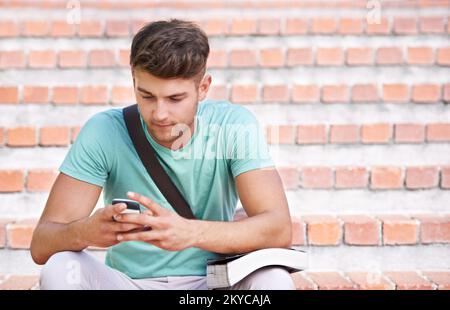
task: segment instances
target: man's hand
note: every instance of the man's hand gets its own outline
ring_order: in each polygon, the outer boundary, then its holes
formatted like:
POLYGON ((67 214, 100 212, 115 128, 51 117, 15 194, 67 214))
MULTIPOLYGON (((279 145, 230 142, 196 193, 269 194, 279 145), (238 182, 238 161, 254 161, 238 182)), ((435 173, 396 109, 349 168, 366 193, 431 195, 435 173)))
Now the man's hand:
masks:
POLYGON ((114 220, 113 217, 115 217, 127 208, 124 203, 119 203, 121 204, 108 205, 104 208, 99 209, 92 215, 84 220, 84 228, 82 234, 83 234, 82 238, 89 246, 108 247, 118 243, 117 235, 120 233, 127 232, 138 228, 142 228, 142 225, 129 223, 121 223, 114 220))
POLYGON ((116 221, 126 224, 132 225, 147 226, 149 229, 145 231, 124 233, 117 234, 117 241, 142 241, 156 246, 165 250, 178 251, 192 246, 194 242, 193 237, 194 228, 193 221, 182 217, 176 213, 166 209, 150 199, 137 193, 129 192, 127 194, 129 198, 136 201, 148 209, 144 212, 140 214, 121 214, 114 217, 116 221))

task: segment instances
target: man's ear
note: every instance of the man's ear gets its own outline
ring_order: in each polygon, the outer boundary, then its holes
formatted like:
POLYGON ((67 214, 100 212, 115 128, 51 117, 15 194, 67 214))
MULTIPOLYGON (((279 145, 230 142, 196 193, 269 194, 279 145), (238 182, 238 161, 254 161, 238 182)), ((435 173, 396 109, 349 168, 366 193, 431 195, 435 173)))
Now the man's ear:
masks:
POLYGON ((199 85, 198 91, 199 95, 199 96, 198 100, 201 101, 205 99, 207 95, 210 85, 211 85, 212 79, 211 75, 207 74, 203 77, 203 78, 199 85))

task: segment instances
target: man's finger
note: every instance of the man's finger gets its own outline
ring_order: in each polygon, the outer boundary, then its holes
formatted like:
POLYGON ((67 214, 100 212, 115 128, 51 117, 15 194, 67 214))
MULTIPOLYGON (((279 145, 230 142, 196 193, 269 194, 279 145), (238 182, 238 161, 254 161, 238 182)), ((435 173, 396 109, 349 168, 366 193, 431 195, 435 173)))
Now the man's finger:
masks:
POLYGON ((113 223, 112 226, 111 225, 113 231, 118 232, 127 232, 140 228, 144 228, 144 226, 139 224, 125 223, 113 223))
POLYGON ((108 219, 112 219, 114 215, 118 214, 124 211, 126 208, 127 207, 125 203, 118 203, 120 204, 108 205, 105 207, 103 212, 106 218, 108 219))
POLYGON ((122 241, 147 241, 162 240, 163 238, 163 234, 159 231, 152 230, 148 231, 131 233, 122 233, 117 235, 117 240, 122 241))
POLYGON ((115 220, 118 222, 124 223, 128 223, 151 226, 155 226, 158 227, 159 225, 159 221, 157 218, 147 214, 119 214, 114 216, 115 220))
POLYGON ((164 214, 164 212, 167 212, 167 210, 149 198, 134 192, 128 192, 127 194, 129 198, 138 202, 147 208, 155 214, 157 215, 164 214))

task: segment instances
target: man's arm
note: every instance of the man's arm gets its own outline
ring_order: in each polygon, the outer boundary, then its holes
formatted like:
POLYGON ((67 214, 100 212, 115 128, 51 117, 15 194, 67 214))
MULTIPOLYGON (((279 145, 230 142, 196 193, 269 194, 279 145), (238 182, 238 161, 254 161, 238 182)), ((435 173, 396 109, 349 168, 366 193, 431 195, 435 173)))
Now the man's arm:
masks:
POLYGON ((236 177, 236 184, 238 192, 242 205, 248 216, 248 218, 233 222, 196 221, 193 225, 195 229, 194 238, 194 246, 210 251, 220 253, 241 253, 269 247, 289 247, 291 244, 291 222, 287 200, 283 188, 282 182, 276 169, 261 169, 257 170, 252 170, 241 174, 236 177))
POLYGON ((93 216, 89 217, 97 202, 102 189, 101 187, 81 181, 61 173, 60 172, 50 192, 45 208, 34 232, 31 244, 31 254, 34 261, 38 264, 44 264, 55 253, 63 251, 80 251, 90 245, 106 246, 117 243, 117 230, 127 230, 141 226, 131 224, 123 225, 112 221, 112 216, 122 211, 125 206, 120 204, 113 206, 110 205, 97 211, 93 216))
POLYGON ((237 190, 243 206, 249 217, 235 222, 224 222, 186 219, 173 212, 162 207, 147 197, 134 193, 128 195, 129 198, 137 201, 149 209, 143 214, 131 214, 119 215, 116 219, 121 222, 145 225, 152 227, 151 231, 126 233, 118 236, 119 241, 143 241, 167 250, 180 250, 190 247, 197 247, 208 251, 220 253, 241 253, 269 247, 289 247, 291 243, 291 221, 287 201, 278 172, 274 169, 260 169, 241 173, 236 179, 237 190))

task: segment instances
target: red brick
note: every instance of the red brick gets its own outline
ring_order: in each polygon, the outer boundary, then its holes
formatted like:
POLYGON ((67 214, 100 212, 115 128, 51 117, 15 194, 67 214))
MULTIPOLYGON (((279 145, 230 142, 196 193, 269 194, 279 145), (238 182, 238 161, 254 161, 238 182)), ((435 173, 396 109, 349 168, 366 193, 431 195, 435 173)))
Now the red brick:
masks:
POLYGON ((0 69, 24 68, 25 66, 25 60, 24 51, 12 50, 10 51, 0 51, 0 69))
POLYGON ((41 36, 45 36, 49 34, 49 32, 50 26, 48 21, 30 20, 23 22, 22 34, 26 36, 30 36, 34 37, 41 36))
POLYGON ((390 28, 390 23, 388 18, 380 18, 380 19, 379 23, 375 22, 367 22, 366 27, 366 33, 370 35, 376 35, 389 34, 391 29, 390 28))
POLYGON ((302 220, 306 223, 307 227, 307 239, 309 245, 339 245, 341 238, 341 225, 338 219, 331 216, 323 215, 302 216, 302 220))
POLYGON ((48 103, 49 101, 49 97, 48 88, 44 86, 24 86, 23 93, 23 102, 26 103, 48 103))
POLYGON ((255 34, 257 31, 257 27, 256 20, 250 19, 233 19, 231 25, 230 35, 248 35, 255 34))
POLYGON ((15 21, 11 20, 2 20, 4 21, 0 21, 0 37, 2 37, 7 38, 5 37, 13 38, 19 35, 19 27, 17 23, 15 21))
POLYGON ((207 98, 209 99, 218 100, 224 100, 222 99, 228 100, 227 87, 224 85, 211 85, 209 89, 207 98))
POLYGON ((23 189, 24 182, 23 173, 21 170, 0 170, 0 193, 11 192, 21 192, 23 189))
POLYGON ((59 56, 58 61, 58 65, 62 68, 85 68, 86 66, 86 54, 84 51, 76 50, 68 50, 64 51, 60 51, 58 55, 59 56))
POLYGON ((89 52, 88 61, 90 67, 104 68, 107 67, 114 67, 115 65, 115 56, 113 52, 114 51, 106 50, 93 50, 89 52))
POLYGON ((317 18, 313 18, 311 28, 311 32, 315 34, 331 34, 335 32, 337 28, 337 20, 334 18, 323 17, 319 17, 317 18))
POLYGON ((427 141, 432 142, 445 142, 450 141, 450 124, 446 123, 436 123, 434 124, 428 124, 427 129, 427 141))
POLYGON ((356 284, 360 290, 395 290, 395 285, 388 280, 384 275, 379 272, 373 271, 375 272, 348 272, 346 273, 350 280, 356 284))
POLYGON ((423 276, 425 276, 427 279, 435 284, 439 290, 450 290, 450 271, 446 270, 441 270, 439 271, 428 271, 422 272, 423 276))
POLYGON ((304 245, 306 244, 305 239, 306 235, 305 224, 301 219, 300 217, 292 216, 292 245, 304 245))
POLYGON ((114 86, 112 89, 111 94, 112 98, 111 100, 114 105, 122 105, 132 103, 135 99, 134 91, 132 87, 120 86, 114 86))
POLYGON ((301 125, 297 126, 297 141, 295 141, 299 144, 325 144, 327 141, 327 136, 326 129, 325 125, 301 125))
POLYGON ((418 103, 433 103, 437 102, 441 100, 441 90, 439 85, 433 84, 417 84, 413 86, 412 95, 412 101, 418 103))
POLYGON ((398 143, 423 143, 425 139, 425 126, 420 124, 396 124, 395 127, 395 142, 398 143))
POLYGON ((6 280, 0 284, 0 290, 29 290, 34 288, 38 286, 39 282, 39 276, 35 275, 13 275, 9 277, 6 280))
POLYGON ((120 51, 119 49, 119 61, 118 65, 121 67, 129 68, 130 66, 130 50, 125 50, 121 49, 120 51))
POLYGON ((50 190, 57 176, 57 172, 52 170, 31 170, 28 172, 27 183, 27 190, 34 192, 45 192, 50 190))
POLYGON ((258 99, 258 89, 257 85, 252 84, 254 85, 233 85, 231 91, 231 101, 237 103, 253 103, 257 101, 258 99))
POLYGON ((317 50, 316 59, 316 63, 320 66, 339 66, 343 64, 343 53, 341 49, 342 48, 318 48, 317 50))
POLYGON ((399 34, 404 34, 409 35, 418 33, 417 32, 417 22, 416 18, 412 17, 397 17, 395 18, 394 19, 394 33, 399 34))
POLYGON ((408 86, 404 84, 383 84, 383 101, 390 102, 407 102, 409 99, 409 93, 408 86))
POLYGON ((294 85, 292 91, 292 101, 296 103, 320 102, 320 91, 318 86, 316 85, 294 85))
POLYGON ((377 49, 376 61, 378 65, 395 65, 402 64, 403 62, 403 53, 401 49, 402 48, 390 47, 383 47, 377 49))
POLYGON ((212 68, 225 68, 227 65, 227 52, 224 50, 214 50, 210 52, 207 63, 207 67, 212 68))
POLYGON ((450 189, 450 166, 446 166, 441 168, 441 187, 445 189, 450 189))
POLYGON ((330 142, 333 143, 340 143, 338 144, 347 143, 355 143, 359 142, 359 127, 356 125, 331 125, 330 128, 330 142))
POLYGON ((9 128, 7 135, 8 137, 7 145, 13 147, 27 147, 36 146, 36 131, 34 127, 29 127, 21 126, 23 127, 19 127, 9 128))
POLYGON ((403 187, 403 174, 401 169, 396 167, 374 167, 371 172, 371 189, 399 189, 403 187))
POLYGON ((309 280, 304 277, 306 276, 303 276, 303 272, 296 272, 291 274, 295 287, 296 290, 313 290, 316 288, 314 284, 309 280))
POLYGON ((443 97, 444 102, 449 103, 450 103, 450 83, 448 83, 443 86, 444 87, 443 94, 444 92, 443 97))
POLYGON ((282 50, 277 48, 272 48, 270 49, 262 49, 260 52, 260 66, 264 68, 273 68, 280 67, 284 65, 284 55, 282 50))
POLYGON ((349 48, 347 49, 346 58, 346 63, 351 66, 369 65, 373 64, 373 53, 371 48, 349 48))
POLYGON ((267 131, 268 143, 273 144, 294 144, 295 140, 295 133, 296 135, 295 129, 296 129, 294 125, 280 125, 278 126, 269 126, 267 127, 267 131))
POLYGON ((228 33, 228 21, 225 19, 207 19, 209 20, 205 20, 202 24, 202 28, 208 36, 215 36, 224 35, 228 33))
POLYGON ((264 35, 276 35, 280 34, 280 19, 276 18, 265 18, 258 21, 258 33, 264 35))
POLYGON ((446 66, 450 66, 450 47, 447 47, 443 48, 438 48, 437 55, 437 63, 440 65, 446 66))
POLYGON ((349 215, 340 217, 344 222, 344 242, 349 245, 379 245, 380 226, 378 221, 368 216, 360 215, 349 215))
POLYGON ((19 103, 19 98, 18 91, 17 87, 1 86, 0 87, 0 104, 15 104, 19 103))
POLYGON ((64 20, 61 20, 57 21, 52 21, 51 26, 51 36, 54 37, 70 37, 75 35, 76 31, 76 25, 67 23, 68 22, 64 20))
POLYGON ((285 27, 283 31, 283 34, 288 35, 295 35, 306 34, 308 30, 308 22, 306 19, 294 18, 287 18, 285 22, 285 27))
POLYGON ((287 52, 287 66, 293 67, 294 66, 303 66, 312 65, 313 63, 313 56, 312 49, 310 48, 289 48, 287 52))
POLYGON ((360 34, 363 32, 363 26, 362 19, 360 18, 341 18, 340 20, 339 27, 339 31, 337 31, 341 34, 349 35, 360 34))
POLYGON ((40 145, 43 146, 66 146, 70 143, 69 140, 69 127, 63 126, 49 126, 45 127, 42 127, 40 131, 40 145))
POLYGON ((333 272, 307 272, 307 276, 313 280, 317 285, 319 290, 350 290, 355 289, 354 283, 352 283, 337 272, 333 272))
POLYGON ((333 172, 330 168, 326 167, 303 167, 301 170, 301 183, 303 188, 320 189, 327 189, 333 187, 333 172))
POLYGON ((97 104, 104 105, 108 103, 108 92, 106 87, 104 86, 85 86, 81 88, 81 103, 84 104, 97 104))
POLYGON ((391 139, 392 135, 392 129, 390 124, 364 124, 361 129, 361 138, 362 142, 367 144, 376 143, 389 143, 391 139))
POLYGON ((437 215, 419 215, 415 216, 421 223, 420 239, 422 244, 437 243, 450 243, 450 215, 437 215))
POLYGON ((336 188, 366 188, 368 183, 368 175, 366 169, 363 167, 337 167, 335 172, 336 176, 336 188))
POLYGON ((406 172, 406 187, 409 189, 420 189, 433 188, 438 186, 439 180, 439 171, 437 167, 407 167, 406 172))
POLYGON ((348 101, 349 100, 348 95, 348 87, 345 85, 326 85, 322 87, 322 101, 325 103, 344 103, 348 101))
POLYGON ((34 68, 54 68, 56 63, 56 55, 54 51, 52 50, 44 50, 40 51, 30 51, 29 54, 28 59, 28 63, 29 67, 34 68))
POLYGON ((240 67, 245 68, 256 67, 257 65, 257 57, 255 52, 251 50, 232 50, 230 54, 230 66, 233 67, 240 67))
POLYGON ((417 221, 406 216, 396 215, 385 215, 377 217, 382 221, 383 229, 383 245, 400 245, 415 244, 418 242, 418 238, 419 226, 417 221))
POLYGON ((266 102, 288 102, 289 100, 289 91, 287 86, 283 85, 267 85, 263 87, 263 101, 266 102))
POLYGON ((379 99, 378 95, 377 86, 373 84, 357 84, 352 87, 352 101, 355 102, 377 102, 379 99))
POLYGON ((416 65, 429 65, 433 64, 434 60, 433 49, 429 47, 409 47, 408 50, 407 60, 409 64, 416 65))
POLYGON ((129 36, 130 32, 130 26, 128 21, 124 20, 107 20, 106 23, 106 35, 109 37, 125 37, 129 36))
POLYGON ((425 17, 420 17, 419 21, 420 23, 420 32, 425 33, 444 33, 445 31, 445 18, 443 17, 431 16, 427 16, 425 17))
POLYGON ((29 249, 32 237, 33 231, 36 225, 36 220, 24 220, 11 224, 7 225, 7 234, 8 246, 13 249, 29 249))
POLYGON ((298 188, 299 184, 299 174, 300 176, 298 169, 295 167, 279 167, 277 169, 279 173, 285 190, 294 190, 298 188))
POLYGON ((53 88, 52 103, 57 104, 55 105, 70 104, 77 104, 78 102, 78 87, 58 86, 53 88))
POLYGON ((101 37, 103 34, 103 27, 101 22, 99 21, 94 21, 82 20, 84 21, 80 23, 79 28, 79 32, 78 32, 80 37, 101 37))
POLYGON ((432 290, 433 288, 432 284, 428 281, 427 281, 422 277, 415 272, 411 271, 399 271, 395 272, 386 272, 385 275, 389 277, 396 285, 396 290, 432 290))

